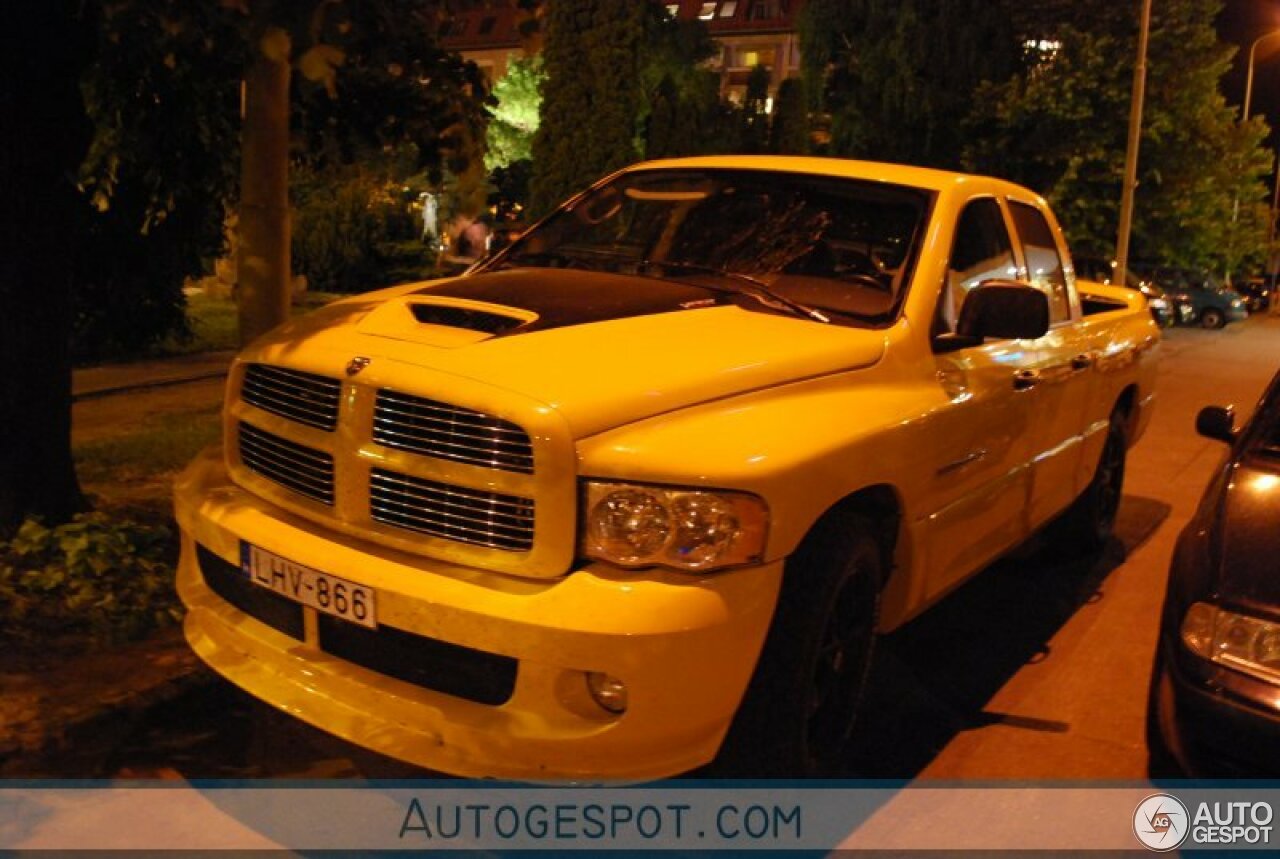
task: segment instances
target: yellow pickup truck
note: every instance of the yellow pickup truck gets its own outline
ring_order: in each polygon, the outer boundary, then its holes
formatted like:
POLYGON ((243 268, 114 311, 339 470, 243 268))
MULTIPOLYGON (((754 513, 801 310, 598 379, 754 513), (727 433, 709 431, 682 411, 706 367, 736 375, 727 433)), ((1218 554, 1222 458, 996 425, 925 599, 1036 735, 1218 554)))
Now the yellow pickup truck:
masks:
POLYGON ((1152 409, 1158 332, 1139 293, 1077 282, 1057 221, 1037 194, 996 179, 884 164, 808 158, 722 157, 643 163, 602 180, 463 276, 355 296, 280 327, 241 353, 228 379, 223 447, 204 452, 176 481, 176 510, 183 537, 178 589, 188 609, 184 633, 198 655, 237 686, 299 718, 375 751, 449 774, 524 779, 649 779, 712 763, 755 775, 831 773, 850 740, 877 633, 896 628, 1047 524, 1085 548, 1108 540, 1120 498, 1126 450, 1143 432, 1152 409))

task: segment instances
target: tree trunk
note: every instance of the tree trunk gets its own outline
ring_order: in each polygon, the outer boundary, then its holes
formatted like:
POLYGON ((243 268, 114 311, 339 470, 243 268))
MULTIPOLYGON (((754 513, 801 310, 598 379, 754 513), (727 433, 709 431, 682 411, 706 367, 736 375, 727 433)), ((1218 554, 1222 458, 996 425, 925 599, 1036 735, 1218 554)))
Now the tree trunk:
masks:
MULTIPOLYGON (((290 237, 288 189, 290 52, 288 34, 261 19, 255 28, 244 86, 239 244, 237 256, 238 302, 241 343, 246 344, 288 318, 290 298, 290 237)), ((254 9, 255 18, 264 19, 271 4, 259 2, 254 9)))
POLYGON ((0 231, 9 239, 0 260, 0 535, 31 514, 57 522, 86 507, 71 458, 71 371, 69 342, 72 316, 71 287, 76 271, 78 232, 87 222, 89 208, 74 184, 92 132, 79 90, 80 78, 92 55, 93 29, 80 15, 80 0, 46 0, 26 6, 21 19, 4 28, 0 43, 0 112, 11 126, 0 138, 0 231))

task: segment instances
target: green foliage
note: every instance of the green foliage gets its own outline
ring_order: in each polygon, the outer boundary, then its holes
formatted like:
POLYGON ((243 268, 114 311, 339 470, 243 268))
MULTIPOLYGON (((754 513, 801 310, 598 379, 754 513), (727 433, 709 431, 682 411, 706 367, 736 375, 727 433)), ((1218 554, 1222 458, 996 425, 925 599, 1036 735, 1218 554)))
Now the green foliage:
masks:
MULTIPOLYGON (((225 214, 236 206, 240 162, 240 85, 249 48, 250 24, 246 3, 166 0, 88 0, 86 5, 100 23, 96 59, 84 81, 82 92, 96 134, 81 172, 81 184, 91 205, 75 231, 83 262, 76 276, 74 351, 81 362, 142 354, 187 335, 182 290, 184 280, 205 274, 212 260, 225 251, 225 214)), ((298 70, 293 90, 295 158, 318 169, 355 163, 390 150, 413 152, 412 171, 442 184, 449 175, 474 211, 483 206, 484 174, 482 165, 485 87, 478 68, 437 47, 434 30, 435 3, 425 0, 302 0, 272 6, 272 19, 289 33, 298 70)))
MULTIPOLYGON (((1131 256, 1190 266, 1220 266, 1237 271, 1252 258, 1260 258, 1265 246, 1268 153, 1261 146, 1267 129, 1259 118, 1242 124, 1219 92, 1219 84, 1234 50, 1218 41, 1211 24, 1221 4, 1215 0, 1162 0, 1153 11, 1131 256), (1238 218, 1232 218, 1236 199, 1241 201, 1238 218)), ((1138 20, 1104 0, 1089 0, 1061 8, 1059 18, 1046 20, 1043 28, 1062 44, 1058 51, 1004 84, 987 86, 978 94, 965 160, 970 169, 1006 176, 1042 192, 1051 200, 1076 249, 1110 255, 1116 239, 1138 20)))
POLYGON ((196 411, 184 410, 147 417, 141 427, 94 440, 77 443, 72 447, 78 473, 83 481, 96 487, 134 485, 175 472, 193 459, 199 451, 219 440, 221 435, 220 407, 196 411))
POLYGON ((238 99, 240 15, 218 3, 181 4, 159 0, 93 0, 89 3, 99 22, 96 58, 81 86, 86 109, 96 133, 81 170, 81 184, 90 201, 75 234, 80 264, 74 280, 74 353, 79 361, 138 355, 166 337, 185 333, 182 286, 185 279, 203 274, 208 261, 222 251, 225 209, 235 201, 239 144, 238 99))
POLYGON ((332 168, 324 171, 296 170, 292 189, 295 202, 293 253, 295 270, 307 277, 309 287, 340 293, 361 292, 426 276, 432 264, 426 245, 419 241, 420 223, 409 210, 409 200, 416 195, 414 185, 402 185, 400 180, 353 169, 332 168))
POLYGON ((81 635, 102 643, 134 638, 180 620, 181 614, 173 587, 175 540, 171 529, 112 519, 103 513, 79 514, 71 522, 50 528, 34 519, 25 520, 11 540, 0 542, 0 639, 29 644, 59 635, 81 635))
POLYGON ((812 108, 827 117, 826 153, 941 167, 958 167, 964 138, 960 128, 974 93, 983 81, 1004 81, 1014 70, 1021 50, 1009 24, 1006 4, 989 0, 809 0, 797 18, 804 77, 812 108))
POLYGON ((775 97, 773 114, 771 119, 769 148, 772 153, 799 155, 808 153, 810 143, 810 128, 803 79, 791 78, 781 82, 775 97))
POLYGON ((544 21, 545 43, 543 58, 546 76, 540 125, 533 141, 534 169, 531 185, 533 214, 542 214, 591 182, 635 160, 641 154, 637 141, 641 114, 640 53, 651 4, 597 0, 558 0, 548 5, 544 21))
POLYGON ((515 162, 529 160, 532 156, 532 141, 538 127, 542 98, 540 89, 546 78, 540 57, 513 59, 502 79, 496 82, 492 91, 492 104, 485 106, 490 116, 486 132, 487 151, 484 158, 486 168, 491 171, 508 167, 515 162))

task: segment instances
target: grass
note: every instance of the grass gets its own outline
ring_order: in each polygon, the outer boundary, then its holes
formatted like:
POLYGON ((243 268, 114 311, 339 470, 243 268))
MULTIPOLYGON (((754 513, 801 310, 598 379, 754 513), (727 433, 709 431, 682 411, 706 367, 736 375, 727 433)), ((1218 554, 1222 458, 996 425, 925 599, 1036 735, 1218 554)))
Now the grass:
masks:
POLYGON ((220 406, 201 410, 157 414, 144 421, 141 427, 125 434, 74 444, 73 451, 78 474, 87 491, 97 496, 97 506, 110 508, 118 506, 139 512, 151 511, 167 517, 173 474, 191 461, 200 450, 217 441, 221 435, 220 406))
POLYGON ((103 483, 126 479, 137 479, 175 470, 190 461, 198 451, 219 439, 221 431, 220 407, 203 411, 159 414, 148 420, 139 431, 125 435, 86 442, 76 445, 73 452, 81 479, 91 483, 103 483))
MULTIPOLYGON (((196 293, 187 298, 187 318, 193 334, 188 340, 171 336, 159 344, 151 357, 167 357, 237 349, 239 345, 239 328, 237 307, 234 301, 227 297, 212 297, 203 293, 196 293)), ((335 293, 315 292, 306 292, 294 299, 290 313, 295 316, 304 314, 344 296, 335 293)))

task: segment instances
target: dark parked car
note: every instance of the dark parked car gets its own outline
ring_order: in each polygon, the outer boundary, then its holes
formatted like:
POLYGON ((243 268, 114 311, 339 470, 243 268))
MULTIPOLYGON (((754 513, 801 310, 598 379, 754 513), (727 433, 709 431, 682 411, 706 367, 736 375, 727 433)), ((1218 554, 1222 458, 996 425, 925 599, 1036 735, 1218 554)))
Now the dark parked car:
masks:
POLYGON ((1236 431, 1232 409, 1213 406, 1201 410, 1196 425, 1200 434, 1232 444, 1231 452, 1205 492, 1195 516, 1180 534, 1171 567, 1150 691, 1147 732, 1153 771, 1177 770, 1192 776, 1280 776, 1280 565, 1280 375, 1276 375, 1248 426, 1236 431))
POLYGON ((1265 310, 1270 307, 1271 281, 1269 277, 1255 276, 1246 279, 1235 285, 1235 289, 1240 293, 1245 300, 1248 311, 1254 313, 1265 310))
POLYGON ((1208 273, 1187 269, 1161 267, 1152 272, 1155 279, 1165 286, 1167 294, 1179 308, 1179 323, 1196 324, 1206 328, 1222 328, 1229 322, 1247 320, 1248 314, 1244 299, 1240 294, 1221 284, 1208 273))
MULTIPOLYGON (((1164 328, 1175 324, 1175 313, 1173 305, 1166 296, 1162 288, 1150 280, 1142 280, 1131 271, 1127 271, 1124 286, 1140 292, 1148 299, 1148 307, 1155 321, 1164 328)), ((1075 257, 1073 261, 1077 275, 1085 279, 1113 286, 1115 279, 1114 264, 1107 260, 1096 257, 1075 257)))

